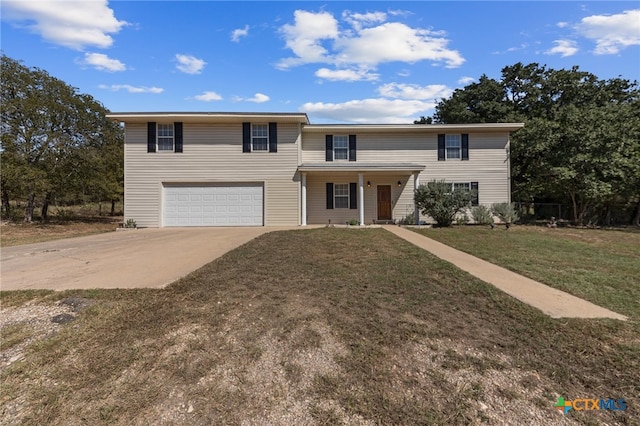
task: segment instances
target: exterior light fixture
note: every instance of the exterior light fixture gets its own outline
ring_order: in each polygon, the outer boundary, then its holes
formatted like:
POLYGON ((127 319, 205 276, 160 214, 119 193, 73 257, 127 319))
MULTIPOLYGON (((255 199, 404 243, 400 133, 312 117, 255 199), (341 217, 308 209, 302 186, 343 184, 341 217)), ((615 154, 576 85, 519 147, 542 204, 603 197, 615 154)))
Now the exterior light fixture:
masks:
POLYGON ((399 180, 397 183, 398 187, 401 187, 402 186, 402 182, 399 180))
POLYGON ((367 181, 367 187, 371 188, 369 187, 371 187, 371 182, 369 181, 367 181))

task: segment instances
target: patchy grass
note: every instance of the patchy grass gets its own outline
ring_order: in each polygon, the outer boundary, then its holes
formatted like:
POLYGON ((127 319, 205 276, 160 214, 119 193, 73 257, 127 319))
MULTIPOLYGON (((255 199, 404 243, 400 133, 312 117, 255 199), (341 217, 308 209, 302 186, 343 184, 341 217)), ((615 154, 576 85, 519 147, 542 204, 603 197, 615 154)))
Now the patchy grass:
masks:
POLYGON ((413 229, 424 235, 533 279, 636 319, 640 321, 640 232, 629 231, 564 228, 549 229, 545 227, 523 226, 513 226, 509 231, 499 228, 492 230, 488 227, 465 226, 448 228, 413 229))
POLYGON ((635 372, 640 371, 640 327, 633 321, 552 319, 383 230, 316 229, 265 234, 164 289, 74 291, 23 296, 21 292, 0 293, 13 310, 74 295, 97 301, 52 337, 33 344, 23 358, 2 369, 0 401, 4 422, 34 424, 398 424, 583 424, 589 422, 632 424, 639 415, 640 390, 635 372), (572 412, 565 417, 552 407, 560 394, 566 398, 625 398, 630 405, 626 412, 572 412))

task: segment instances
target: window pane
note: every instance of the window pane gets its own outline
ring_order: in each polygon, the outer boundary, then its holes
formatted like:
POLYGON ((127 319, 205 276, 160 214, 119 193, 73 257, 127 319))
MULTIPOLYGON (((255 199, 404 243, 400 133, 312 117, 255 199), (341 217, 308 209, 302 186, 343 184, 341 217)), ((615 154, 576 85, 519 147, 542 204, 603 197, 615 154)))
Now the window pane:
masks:
POLYGON ((457 159, 461 158, 461 146, 460 135, 446 135, 446 157, 450 159, 457 159))
POLYGON ((252 136, 255 137, 267 137, 268 135, 268 129, 266 124, 253 124, 252 127, 252 136))
POLYGON ((252 143, 252 150, 255 151, 265 151, 268 149, 268 145, 267 138, 253 138, 252 143))
POLYGON ((335 199, 335 208, 348 208, 349 206, 349 199, 348 197, 340 196, 341 197, 336 196, 335 199))
POLYGON ((349 184, 334 184, 334 208, 349 208, 349 184))
POLYGON ((347 184, 335 184, 334 187, 335 195, 338 196, 348 196, 349 192, 349 185, 347 184))
POLYGON ((157 145, 159 151, 173 151, 173 145, 174 141, 173 137, 174 133, 174 129, 173 124, 157 124, 157 145))
POLYGON ((348 160, 348 137, 343 135, 339 135, 334 137, 333 143, 334 145, 334 160, 348 160))
POLYGON ((456 190, 462 190, 469 191, 470 189, 470 183, 454 183, 453 185, 453 189, 456 190))
POLYGON ((173 139, 172 137, 166 138, 168 137, 159 137, 158 140, 158 150, 173 150, 173 139))

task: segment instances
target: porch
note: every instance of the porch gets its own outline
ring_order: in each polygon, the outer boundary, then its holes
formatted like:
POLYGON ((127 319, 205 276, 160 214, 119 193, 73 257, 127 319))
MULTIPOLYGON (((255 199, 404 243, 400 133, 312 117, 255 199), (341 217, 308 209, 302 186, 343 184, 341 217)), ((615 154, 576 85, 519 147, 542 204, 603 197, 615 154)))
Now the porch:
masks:
POLYGON ((393 223, 410 215, 417 217, 412 196, 419 183, 419 174, 426 167, 416 164, 393 164, 389 163, 377 164, 345 163, 302 164, 299 168, 301 187, 301 225, 314 224, 335 224, 356 223, 360 225, 370 224, 393 223))

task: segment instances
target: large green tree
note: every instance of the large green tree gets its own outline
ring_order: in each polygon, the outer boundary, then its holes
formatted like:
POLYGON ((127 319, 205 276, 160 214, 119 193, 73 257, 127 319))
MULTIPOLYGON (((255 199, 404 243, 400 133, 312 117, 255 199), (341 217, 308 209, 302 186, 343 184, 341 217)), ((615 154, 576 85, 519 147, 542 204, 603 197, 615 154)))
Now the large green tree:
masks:
POLYGON ((46 220, 49 204, 55 199, 93 201, 105 199, 113 200, 122 196, 123 144, 123 135, 120 127, 106 118, 107 110, 89 95, 78 93, 77 89, 51 76, 44 70, 26 67, 17 61, 2 54, 1 61, 2 78, 0 91, 1 117, 2 202, 5 213, 9 212, 11 201, 24 201, 24 221, 31 222, 37 205, 42 206, 42 219, 46 220))
POLYGON ((520 63, 503 68, 500 81, 483 75, 478 82, 456 90, 450 98, 441 100, 437 105, 433 120, 438 123, 502 122, 521 121, 526 123, 525 127, 511 135, 511 158, 513 182, 513 198, 520 201, 549 200, 568 201, 572 204, 574 221, 581 224, 586 218, 587 212, 598 213, 601 221, 605 222, 613 204, 626 204, 634 207, 633 222, 637 225, 640 220, 640 95, 637 82, 619 78, 603 80, 576 67, 569 70, 556 70, 534 63, 526 65, 520 63))

